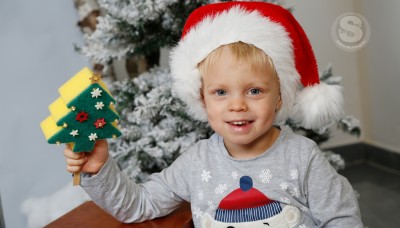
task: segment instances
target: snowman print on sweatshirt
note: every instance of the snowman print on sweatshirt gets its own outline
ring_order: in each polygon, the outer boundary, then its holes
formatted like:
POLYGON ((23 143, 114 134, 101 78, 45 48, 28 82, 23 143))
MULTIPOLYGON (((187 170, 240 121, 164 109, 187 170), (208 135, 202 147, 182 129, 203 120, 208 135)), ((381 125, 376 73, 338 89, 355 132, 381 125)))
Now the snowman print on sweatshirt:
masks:
POLYGON ((220 202, 214 218, 209 213, 204 213, 201 220, 201 228, 208 228, 266 228, 291 228, 297 226, 300 220, 300 213, 299 209, 293 206, 287 205, 282 208, 281 204, 279 202, 271 200, 261 192, 255 188, 253 188, 253 183, 251 177, 247 176, 242 176, 240 179, 240 187, 230 193, 220 202))

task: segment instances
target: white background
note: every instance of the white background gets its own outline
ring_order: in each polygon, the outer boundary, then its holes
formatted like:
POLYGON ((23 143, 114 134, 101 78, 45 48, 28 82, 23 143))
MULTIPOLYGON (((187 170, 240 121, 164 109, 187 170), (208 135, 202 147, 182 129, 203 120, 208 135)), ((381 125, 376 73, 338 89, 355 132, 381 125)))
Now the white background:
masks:
MULTIPOLYGON (((0 5, 0 100, 1 107, 0 118, 0 189, 7 228, 27 227, 26 219, 21 212, 21 203, 29 197, 40 197, 47 196, 62 188, 71 181, 71 176, 65 170, 65 165, 62 153, 63 148, 47 144, 38 124, 49 115, 47 106, 58 97, 57 88, 65 82, 83 67, 91 65, 73 50, 73 43, 80 43, 82 35, 76 24, 78 17, 72 1, 31 0, 1 0, 0 5)), ((343 76, 345 102, 345 112, 354 116, 362 121, 363 136, 359 139, 337 132, 327 146, 334 146, 362 141, 400 152, 400 100, 396 94, 400 85, 400 32, 398 28, 400 1, 392 0, 379 1, 369 0, 340 0, 335 1, 321 0, 287 1, 289 5, 294 5, 294 14, 303 26, 311 41, 321 70, 329 63, 333 64, 335 74, 343 76), (371 37, 365 49, 354 53, 342 51, 332 41, 330 31, 333 22, 341 14, 350 11, 356 12, 367 18, 371 28, 371 37)))

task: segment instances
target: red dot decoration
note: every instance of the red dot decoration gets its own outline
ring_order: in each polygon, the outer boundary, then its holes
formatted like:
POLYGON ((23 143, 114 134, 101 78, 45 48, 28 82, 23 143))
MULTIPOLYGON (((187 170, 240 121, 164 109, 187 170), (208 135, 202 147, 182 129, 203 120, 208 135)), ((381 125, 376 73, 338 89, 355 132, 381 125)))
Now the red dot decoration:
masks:
POLYGON ((87 120, 89 115, 87 115, 89 114, 83 111, 82 111, 78 113, 76 117, 76 120, 80 122, 81 123, 87 120))
POLYGON ((95 127, 98 128, 103 128, 106 123, 104 120, 104 118, 100 118, 95 121, 97 122, 94 122, 95 127))

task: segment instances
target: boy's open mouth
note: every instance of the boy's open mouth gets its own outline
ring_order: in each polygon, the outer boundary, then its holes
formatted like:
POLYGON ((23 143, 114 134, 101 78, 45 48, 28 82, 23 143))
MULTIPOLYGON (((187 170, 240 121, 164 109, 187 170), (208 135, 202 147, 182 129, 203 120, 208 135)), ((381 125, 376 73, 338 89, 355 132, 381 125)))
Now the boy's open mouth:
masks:
POLYGON ((226 123, 230 123, 228 124, 235 126, 244 126, 248 124, 253 122, 254 121, 249 121, 245 120, 247 121, 231 121, 226 123))

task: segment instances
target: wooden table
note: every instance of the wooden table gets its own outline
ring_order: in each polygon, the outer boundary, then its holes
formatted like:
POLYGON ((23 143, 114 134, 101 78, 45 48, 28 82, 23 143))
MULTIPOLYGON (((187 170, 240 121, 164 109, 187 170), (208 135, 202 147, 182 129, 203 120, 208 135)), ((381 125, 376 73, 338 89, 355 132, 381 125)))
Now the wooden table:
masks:
POLYGON ((44 228, 80 228, 78 227, 87 228, 135 228, 174 228, 194 228, 190 207, 188 203, 183 204, 181 207, 167 216, 144 222, 140 223, 125 224, 120 222, 104 211, 91 201, 87 201, 48 225, 44 228))

